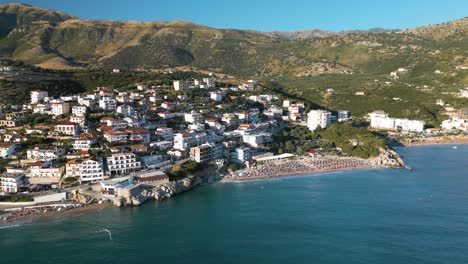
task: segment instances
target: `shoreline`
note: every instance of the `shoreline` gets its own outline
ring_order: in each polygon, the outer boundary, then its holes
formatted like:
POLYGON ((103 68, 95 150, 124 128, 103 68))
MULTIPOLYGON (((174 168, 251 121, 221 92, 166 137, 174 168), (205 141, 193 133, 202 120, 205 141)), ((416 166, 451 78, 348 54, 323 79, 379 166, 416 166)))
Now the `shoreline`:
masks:
POLYGON ((337 172, 355 170, 365 169, 378 168, 388 168, 383 166, 378 166, 370 165, 368 166, 361 166, 344 168, 336 169, 325 169, 306 172, 298 172, 284 173, 276 175, 261 176, 251 177, 234 177, 224 178, 219 182, 241 182, 259 180, 271 179, 280 178, 293 177, 310 176, 328 173, 333 172, 337 172))
POLYGON ((465 144, 468 144, 468 137, 466 136, 453 136, 451 137, 440 137, 418 138, 406 140, 397 141, 401 146, 406 147, 424 146, 443 145, 465 144))
POLYGON ((52 211, 44 213, 35 214, 27 215, 6 220, 0 220, 0 227, 6 227, 15 225, 20 224, 31 224, 52 221, 57 219, 61 219, 67 216, 74 216, 86 213, 93 212, 113 206, 112 202, 104 202, 102 203, 96 203, 88 205, 85 205, 60 211, 52 211))
MULTIPOLYGON (((247 169, 240 171, 235 173, 250 173, 254 171, 255 176, 229 176, 227 175, 218 182, 223 183, 230 183, 270 179, 292 177, 311 176, 328 173, 363 169, 382 168, 393 168, 390 166, 379 165, 373 163, 372 159, 367 160, 349 157, 347 158, 339 158, 319 159, 307 158, 292 160, 297 163, 304 166, 298 170, 291 172, 287 167, 287 161, 274 162, 265 164, 260 166, 260 171, 255 172, 254 169, 247 169), (334 162, 336 165, 345 167, 331 168, 314 168, 313 162, 321 162, 319 161, 334 162), (269 174, 262 171, 275 166, 280 168, 276 173, 269 174), (347 164, 346 161, 357 162, 354 164, 347 164), (284 164, 286 168, 281 168, 284 164)), ((6 228, 10 226, 14 226, 24 224, 29 224, 46 222, 64 218, 68 216, 72 217, 77 215, 96 211, 111 207, 115 207, 112 202, 104 202, 100 204, 96 203, 89 205, 84 205, 60 211, 53 211, 16 217, 6 220, 0 220, 0 228, 6 228)), ((412 147, 442 145, 468 144, 468 136, 465 141, 456 140, 450 141, 427 142, 407 143, 400 142, 401 147, 412 147)), ((254 168, 258 170, 259 166, 254 168)))
POLYGON ((231 173, 231 175, 224 177, 220 182, 236 182, 262 179, 279 178, 295 176, 301 176, 331 172, 346 171, 356 169, 375 168, 386 167, 375 162, 375 159, 362 159, 349 157, 345 158, 329 157, 325 158, 306 158, 290 160, 277 161, 231 173))
POLYGON ((401 143, 402 145, 402 147, 413 147, 424 146, 428 146, 447 145, 464 145, 468 144, 468 140, 466 141, 456 141, 438 142, 425 142, 409 143, 401 143))

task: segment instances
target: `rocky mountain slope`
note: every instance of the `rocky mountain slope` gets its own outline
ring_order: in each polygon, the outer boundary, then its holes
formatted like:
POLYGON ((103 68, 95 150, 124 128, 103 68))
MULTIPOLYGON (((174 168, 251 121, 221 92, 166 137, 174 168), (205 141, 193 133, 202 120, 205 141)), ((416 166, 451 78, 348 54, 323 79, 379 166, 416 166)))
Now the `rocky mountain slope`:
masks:
MULTIPOLYGON (((306 76, 330 73, 356 72, 370 74, 386 74, 400 67, 419 68, 426 74, 432 74, 436 70, 453 73, 456 66, 464 65, 468 66, 467 52, 468 40, 468 18, 437 25, 406 30, 399 32, 376 30, 367 32, 355 31, 339 34, 318 30, 286 33, 282 32, 269 33, 245 30, 225 29, 216 29, 183 21, 159 22, 98 21, 82 20, 63 13, 22 4, 0 5, 0 56, 6 58, 45 68, 60 69, 70 69, 88 67, 116 67, 126 69, 158 69, 172 67, 185 66, 242 76, 276 76, 282 74, 297 76, 306 76)), ((455 81, 466 82, 466 74, 458 77, 455 81)))

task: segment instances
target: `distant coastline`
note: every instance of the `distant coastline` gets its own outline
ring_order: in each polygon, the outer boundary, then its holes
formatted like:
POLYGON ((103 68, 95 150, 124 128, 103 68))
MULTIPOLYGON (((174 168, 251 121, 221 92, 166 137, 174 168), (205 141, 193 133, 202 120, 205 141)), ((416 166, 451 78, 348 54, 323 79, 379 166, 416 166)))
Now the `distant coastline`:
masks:
POLYGON ((468 136, 462 135, 463 136, 456 135, 458 136, 448 136, 421 138, 414 138, 403 140, 398 141, 398 143, 402 146, 407 147, 422 146, 441 145, 462 144, 468 144, 468 136))

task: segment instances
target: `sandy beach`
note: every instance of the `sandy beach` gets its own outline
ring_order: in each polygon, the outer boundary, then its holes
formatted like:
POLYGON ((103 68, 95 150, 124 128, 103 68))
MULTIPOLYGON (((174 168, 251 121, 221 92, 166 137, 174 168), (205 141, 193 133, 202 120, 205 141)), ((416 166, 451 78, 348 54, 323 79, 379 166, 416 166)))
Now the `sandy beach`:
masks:
POLYGON ((406 147, 420 146, 439 145, 460 144, 468 144, 468 136, 449 136, 439 137, 417 138, 413 138, 399 141, 400 144, 406 147))
POLYGON ((371 160, 368 160, 356 158, 339 158, 335 157, 319 158, 310 158, 309 157, 296 160, 289 160, 273 162, 252 168, 242 170, 237 172, 233 175, 225 177, 222 181, 226 182, 241 181, 285 177, 306 175, 338 171, 376 167, 371 160))

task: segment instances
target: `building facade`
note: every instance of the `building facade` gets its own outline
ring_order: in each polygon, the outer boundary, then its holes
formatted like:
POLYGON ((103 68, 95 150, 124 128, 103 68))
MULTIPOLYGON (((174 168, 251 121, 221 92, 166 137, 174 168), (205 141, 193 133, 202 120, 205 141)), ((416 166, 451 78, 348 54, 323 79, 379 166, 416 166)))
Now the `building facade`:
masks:
POLYGON ((331 113, 327 111, 323 110, 312 110, 308 113, 307 120, 307 126, 309 130, 313 131, 318 128, 322 128, 322 129, 326 128, 330 125, 331 121, 331 113))

